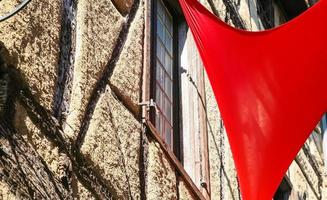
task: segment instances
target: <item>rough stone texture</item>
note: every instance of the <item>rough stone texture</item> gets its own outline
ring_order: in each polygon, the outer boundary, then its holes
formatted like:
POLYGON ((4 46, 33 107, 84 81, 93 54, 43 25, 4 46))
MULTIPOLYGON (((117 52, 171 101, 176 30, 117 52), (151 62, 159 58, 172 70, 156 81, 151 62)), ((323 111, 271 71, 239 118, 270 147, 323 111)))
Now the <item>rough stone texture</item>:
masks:
POLYGON ((179 184, 178 182, 179 186, 178 184, 179 188, 178 187, 179 191, 179 199, 182 200, 189 200, 196 199, 190 190, 186 185, 184 181, 180 178, 179 179, 179 184))
POLYGON ((165 199, 170 200, 177 199, 177 193, 176 176, 174 171, 174 167, 171 164, 167 159, 166 156, 161 149, 159 143, 150 139, 149 143, 148 156, 148 169, 147 186, 148 184, 147 191, 147 198, 150 200, 165 199))
POLYGON ((21 105, 17 104, 16 107, 17 113, 15 117, 15 121, 17 132, 18 132, 23 135, 24 138, 32 144, 38 153, 44 160, 47 164, 50 170, 54 173, 58 173, 59 161, 59 155, 58 148, 54 146, 53 145, 53 144, 46 139, 44 135, 40 134, 40 130, 32 123, 31 119, 27 116, 26 112, 21 105))
POLYGON ((109 87, 101 97, 91 121, 91 123, 84 142, 81 149, 82 153, 88 157, 115 191, 120 199, 127 199, 131 196, 136 199, 140 198, 139 179, 138 177, 140 133, 141 133, 140 125, 126 109, 121 103, 117 101, 111 93, 109 87))
POLYGON ((320 191, 322 184, 323 183, 319 183, 319 179, 323 179, 322 175, 321 170, 320 168, 318 172, 309 161, 310 157, 312 158, 317 157, 310 154, 309 155, 305 153, 304 148, 306 148, 308 143, 310 143, 309 139, 303 148, 302 148, 298 154, 296 159, 296 163, 293 162, 293 163, 289 169, 288 174, 289 178, 290 178, 292 183, 294 186, 295 191, 306 191, 308 197, 309 194, 309 199, 316 199, 320 198, 321 191, 320 191))
POLYGON ((96 200, 96 198, 81 184, 78 180, 77 182, 77 186, 76 184, 77 190, 75 195, 77 196, 75 198, 78 200, 96 200))
POLYGON ((308 199, 316 199, 312 191, 306 182, 307 182, 301 170, 296 162, 292 162, 288 172, 290 180, 293 186, 293 190, 292 193, 296 193, 292 195, 297 195, 303 198, 304 195, 306 195, 308 199))
POLYGON ((205 76, 206 97, 208 121, 208 127, 209 149, 210 169, 211 191, 211 196, 215 197, 219 197, 220 193, 220 189, 219 191, 220 185, 220 159, 219 154, 220 156, 219 143, 218 137, 219 129, 223 128, 221 127, 220 126, 220 122, 221 118, 220 115, 214 113, 219 113, 218 106, 217 106, 213 92, 207 76, 205 76))
POLYGON ((66 190, 60 182, 60 180, 53 176, 45 162, 43 160, 34 149, 34 148, 30 143, 26 142, 22 135, 14 131, 8 124, 1 120, 1 131, 0 144, 1 150, 0 163, 0 179, 6 181, 6 183, 10 185, 10 190, 14 193, 19 195, 21 199, 66 199, 68 194, 66 190))
POLYGON ((73 138, 75 137, 83 116, 88 101, 93 88, 97 80, 99 79, 112 52, 124 19, 109 0, 92 1, 90 0, 78 0, 77 11, 76 45, 75 64, 74 69, 73 84, 71 100, 69 112, 67 119, 67 124, 71 125, 64 130, 69 136, 73 138))
MULTIPOLYGON (((313 156, 312 158, 319 166, 323 166, 324 165, 323 154, 322 149, 319 150, 317 144, 314 140, 313 137, 309 137, 309 139, 308 139, 306 144, 310 154, 313 155, 317 155, 317 156, 313 156), (321 156, 318 156, 319 154, 321 156)), ((320 130, 319 133, 315 132, 314 131, 312 136, 314 136, 314 134, 317 134, 322 136, 322 134, 320 130)))
POLYGON ((0 181, 0 199, 5 200, 15 200, 17 199, 15 194, 14 194, 10 191, 10 187, 4 182, 0 181))
POLYGON ((110 81, 113 88, 118 91, 124 101, 135 113, 139 113, 139 108, 138 103, 140 102, 142 69, 143 65, 143 48, 144 26, 144 5, 142 1, 130 30, 126 43, 119 60, 116 66, 110 81))
MULTIPOLYGON (((214 4, 215 8, 218 12, 219 15, 217 16, 221 19, 224 20, 226 16, 226 7, 223 2, 224 1, 220 1, 214 0, 212 1, 214 4)), ((201 0, 201 3, 208 9, 212 11, 211 7, 208 2, 207 0, 201 0)))
MULTIPOLYGON (((60 18, 62 7, 61 1, 54 1, 50 4, 48 0, 41 0, 39 1, 32 1, 26 8, 10 19, 0 23, 0 41, 4 42, 5 46, 10 52, 13 58, 13 63, 17 64, 18 69, 21 70, 23 76, 27 81, 36 97, 39 99, 41 104, 50 110, 52 104, 55 86, 55 82, 57 77, 57 67, 59 51, 60 18)), ((11 3, 5 5, 3 6, 12 8, 11 3)), ((8 3, 8 1, 3 2, 8 3)))
POLYGON ((239 188, 236 171, 234 163, 233 157, 229 144, 226 131, 224 130, 223 134, 225 135, 224 140, 224 145, 225 150, 223 158, 224 159, 223 163, 224 169, 226 172, 224 185, 225 183, 229 189, 228 195, 229 193, 230 195, 231 196, 227 196, 226 199, 238 199, 240 190, 239 189, 239 188))
POLYGON ((6 14, 13 10, 14 7, 19 4, 19 0, 3 0, 1 1, 0 16, 1 16, 6 14))

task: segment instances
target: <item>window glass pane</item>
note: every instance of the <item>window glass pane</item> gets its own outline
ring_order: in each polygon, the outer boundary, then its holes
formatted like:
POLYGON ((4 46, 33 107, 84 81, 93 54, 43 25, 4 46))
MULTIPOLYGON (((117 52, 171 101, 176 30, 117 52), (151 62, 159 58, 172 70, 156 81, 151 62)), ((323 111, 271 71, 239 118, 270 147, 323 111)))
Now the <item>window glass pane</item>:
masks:
POLYGON ((166 30, 164 31, 165 35, 164 34, 165 38, 165 45, 171 56, 172 54, 172 38, 166 30))
POLYGON ((158 20, 157 23, 157 34, 161 40, 161 41, 165 41, 165 33, 164 28, 160 20, 158 20))
POLYGON ((172 139, 172 117, 173 107, 172 103, 173 99, 172 93, 173 81, 172 83, 173 71, 173 21, 172 17, 167 9, 161 0, 158 0, 157 9, 157 17, 156 24, 157 22, 156 43, 156 57, 157 57, 155 70, 156 68, 155 99, 159 112, 155 117, 156 128, 160 133, 163 139, 171 146, 173 142, 172 139))
POLYGON ((159 113, 156 117, 155 124, 156 122, 155 127, 156 125, 157 130, 161 131, 161 120, 160 115, 159 113))
POLYGON ((166 116, 169 121, 170 124, 172 124, 172 111, 173 110, 169 109, 168 108, 166 116))
POLYGON ((158 16, 162 18, 164 17, 164 9, 161 1, 158 1, 158 16))
POLYGON ((163 112, 164 112, 166 99, 165 100, 165 95, 162 95, 162 97, 160 107, 160 111, 163 112))
POLYGON ((165 104, 166 100, 165 99, 165 95, 161 92, 160 91, 161 95, 161 101, 159 105, 159 109, 162 114, 163 114, 165 108, 165 104))
POLYGON ((167 54, 167 52, 166 48, 158 36, 157 41, 157 49, 160 51, 157 51, 157 56, 161 63, 161 64, 165 66, 166 64, 166 60, 165 56, 166 57, 165 55, 167 54))
POLYGON ((160 84, 161 75, 161 71, 159 62, 157 61, 156 67, 157 65, 156 74, 156 79, 160 84))
POLYGON ((161 101, 162 97, 161 90, 157 89, 156 92, 156 102, 158 106, 161 106, 161 101))
POLYGON ((170 101, 171 99, 172 101, 172 83, 170 79, 169 80, 168 76, 166 76, 165 85, 165 90, 167 95, 170 101))
POLYGON ((172 18, 170 15, 166 17, 166 19, 165 23, 168 30, 171 36, 173 33, 173 27, 172 18))
POLYGON ((162 118, 162 131, 161 129, 162 134, 162 138, 165 138, 165 134, 166 132, 165 131, 166 129, 164 117, 160 117, 162 118))
POLYGON ((172 140, 171 135, 171 129, 170 125, 166 123, 165 132, 166 130, 165 135, 166 139, 166 143, 172 148, 172 142, 171 138, 172 140))
POLYGON ((157 63, 156 78, 158 82, 161 86, 164 85, 164 73, 161 65, 158 61, 157 63))
POLYGON ((170 116, 172 106, 169 101, 168 101, 166 97, 165 98, 165 112, 164 113, 166 118, 169 119, 169 114, 170 116))
POLYGON ((168 53, 165 53, 165 66, 166 70, 168 73, 171 78, 172 76, 172 59, 168 53))
POLYGON ((161 63, 163 63, 162 60, 163 62, 163 57, 162 56, 164 52, 164 50, 161 43, 159 42, 159 38, 157 38, 157 57, 161 63))

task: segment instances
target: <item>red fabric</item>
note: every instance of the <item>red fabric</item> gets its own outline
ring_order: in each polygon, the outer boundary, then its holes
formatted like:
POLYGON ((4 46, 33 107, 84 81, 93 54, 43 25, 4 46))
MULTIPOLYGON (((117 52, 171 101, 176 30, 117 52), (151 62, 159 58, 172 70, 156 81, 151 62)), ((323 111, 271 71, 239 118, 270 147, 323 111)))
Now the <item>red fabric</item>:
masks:
POLYGON ((286 171, 300 149, 327 108, 327 94, 325 81, 327 76, 327 0, 322 0, 306 12, 293 20, 277 28, 260 32, 250 32, 239 30, 227 25, 218 19, 195 0, 179 0, 186 18, 194 37, 208 75, 220 109, 226 128, 240 182, 243 200, 271 200, 286 171))

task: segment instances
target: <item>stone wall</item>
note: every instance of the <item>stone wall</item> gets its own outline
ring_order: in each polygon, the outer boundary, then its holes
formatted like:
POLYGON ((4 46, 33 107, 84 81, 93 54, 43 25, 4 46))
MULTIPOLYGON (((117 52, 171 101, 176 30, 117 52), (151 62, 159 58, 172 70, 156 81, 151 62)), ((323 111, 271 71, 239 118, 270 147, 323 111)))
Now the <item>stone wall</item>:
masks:
MULTIPOLYGON (((0 199, 174 199, 198 199, 197 195, 184 178, 178 175, 176 167, 158 141, 148 133, 141 120, 141 110, 138 104, 143 99, 142 78, 147 58, 147 23, 150 5, 148 0, 102 0, 98 1, 84 0, 69 0, 57 1, 33 0, 28 6, 12 18, 0 24, 1 54, 10 66, 4 72, 19 78, 12 78, 16 89, 14 103, 15 114, 12 122, 0 120, 1 133, 0 142, 0 199)), ((211 190, 211 199, 240 199, 239 185, 226 135, 210 85, 207 79, 205 83, 208 123, 211 190)), ((297 195, 305 195, 310 199, 318 199, 322 189, 321 169, 323 162, 315 143, 310 138, 288 171, 288 176, 297 195)), ((203 4, 231 24, 253 30, 260 30, 260 22, 256 13, 255 2, 243 0, 231 7, 229 1, 203 0, 203 4), (236 17, 231 14, 231 9, 239 13, 236 17)), ((6 12, 20 1, 1 0, 0 15, 6 12)))

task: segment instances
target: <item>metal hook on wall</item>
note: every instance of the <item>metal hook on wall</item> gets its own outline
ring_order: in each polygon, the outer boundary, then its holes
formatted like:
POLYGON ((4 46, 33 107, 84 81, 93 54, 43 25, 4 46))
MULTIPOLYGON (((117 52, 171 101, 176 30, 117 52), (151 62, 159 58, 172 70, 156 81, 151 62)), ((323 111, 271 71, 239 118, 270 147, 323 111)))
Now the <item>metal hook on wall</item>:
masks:
POLYGON ((22 2, 10 12, 2 16, 0 16, 0 22, 4 21, 8 19, 16 14, 26 6, 31 0, 25 0, 22 2))

